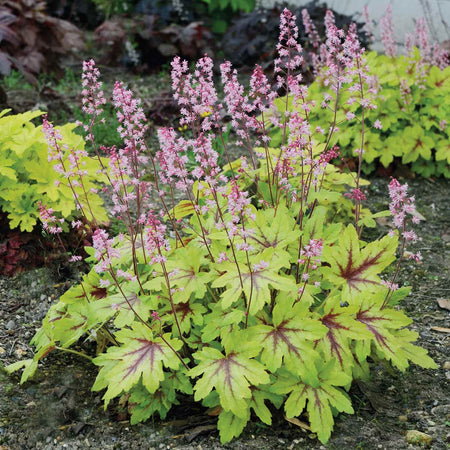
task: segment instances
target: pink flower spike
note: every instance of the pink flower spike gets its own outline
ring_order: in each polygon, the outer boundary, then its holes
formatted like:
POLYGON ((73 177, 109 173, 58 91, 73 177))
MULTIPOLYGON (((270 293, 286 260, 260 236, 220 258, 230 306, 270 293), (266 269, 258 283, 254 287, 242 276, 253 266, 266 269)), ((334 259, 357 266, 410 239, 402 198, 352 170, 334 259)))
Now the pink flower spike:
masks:
POLYGON ((306 34, 308 37, 310 42, 316 50, 318 48, 321 42, 320 37, 314 24, 306 8, 301 11, 302 15, 303 23, 305 30, 306 34))
POLYGON ((392 16, 392 8, 389 4, 384 15, 380 21, 381 35, 381 39, 384 46, 385 52, 387 56, 394 57, 396 56, 396 42, 394 36, 394 26, 392 16))
POLYGON ((83 88, 82 93, 82 109, 86 114, 91 115, 94 119, 103 113, 102 106, 106 104, 106 100, 104 97, 102 87, 102 83, 98 81, 100 75, 99 71, 96 67, 93 59, 83 62, 82 84, 83 88))
POLYGON ((279 73, 285 70, 293 70, 297 68, 302 64, 303 60, 301 55, 302 49, 301 45, 297 43, 298 35, 298 28, 296 24, 296 16, 289 10, 285 8, 280 17, 280 33, 277 48, 279 56, 275 61, 275 73, 279 73))

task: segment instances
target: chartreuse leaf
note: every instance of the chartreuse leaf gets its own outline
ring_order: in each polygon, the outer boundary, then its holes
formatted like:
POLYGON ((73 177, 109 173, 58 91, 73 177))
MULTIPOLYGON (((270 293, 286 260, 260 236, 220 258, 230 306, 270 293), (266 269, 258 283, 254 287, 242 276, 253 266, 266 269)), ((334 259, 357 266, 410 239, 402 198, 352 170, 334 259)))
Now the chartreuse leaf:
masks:
POLYGON ((398 243, 398 238, 394 237, 386 236, 381 239, 370 243, 361 249, 357 233, 353 225, 349 225, 342 234, 337 245, 324 248, 322 257, 330 266, 322 268, 325 279, 342 287, 342 297, 350 302, 355 301, 358 295, 362 292, 366 291, 371 292, 378 289, 381 281, 378 274, 391 263, 395 260, 395 253, 398 243))
POLYGON ((20 225, 20 231, 27 231, 31 232, 33 228, 37 221, 38 214, 35 207, 37 200, 35 195, 32 189, 30 192, 24 193, 20 196, 14 204, 14 211, 10 212, 7 217, 10 221, 10 228, 13 229, 20 225))
POLYGON ((270 411, 266 405, 266 401, 270 401, 277 409, 281 406, 283 402, 283 397, 274 393, 270 391, 270 387, 268 384, 267 386, 251 387, 252 395, 249 404, 250 408, 254 410, 255 414, 258 416, 261 421, 268 425, 272 425, 272 417, 270 411))
POLYGON ((341 306, 339 295, 327 297, 323 305, 323 313, 321 314, 320 321, 327 329, 327 333, 316 342, 317 348, 324 356, 326 361, 335 360, 339 369, 349 375, 352 373, 352 367, 355 362, 350 346, 352 340, 370 339, 371 335, 363 324, 356 320, 356 314, 358 310, 357 305, 341 306))
POLYGON ((199 361, 198 365, 190 370, 189 375, 192 377, 201 377, 196 383, 194 387, 195 395, 195 400, 200 400, 204 398, 214 389, 219 393, 220 403, 224 410, 229 412, 242 419, 247 419, 249 408, 248 401, 251 397, 251 392, 250 385, 269 384, 269 377, 262 364, 252 358, 258 353, 259 349, 254 347, 251 351, 247 351, 240 353, 236 352, 232 352, 226 355, 214 348, 210 347, 205 347, 200 351, 193 354, 194 358, 199 361))
POLYGON ((376 223, 374 219, 382 217, 387 217, 391 215, 390 211, 388 210, 384 210, 386 211, 382 211, 373 214, 371 213, 361 218, 358 222, 358 226, 376 227, 376 223))
POLYGON ((33 358, 31 359, 20 360, 5 367, 5 371, 9 374, 11 374, 21 369, 24 369, 24 372, 22 373, 21 384, 25 382, 31 375, 27 374, 29 373, 34 374, 37 368, 38 361, 33 358))
POLYGON ((289 372, 285 371, 280 371, 280 376, 277 383, 273 385, 272 390, 279 394, 289 394, 285 404, 285 411, 288 418, 299 416, 306 406, 312 431, 316 433, 319 439, 323 443, 327 443, 334 425, 333 413, 333 409, 350 414, 354 412, 349 399, 345 392, 338 387, 348 385, 351 381, 351 377, 335 368, 335 361, 331 360, 327 364, 319 363, 317 368, 319 383, 313 386, 289 372))
POLYGON ((396 305, 402 300, 410 293, 412 288, 409 286, 404 286, 390 293, 389 297, 388 298, 388 302, 387 302, 389 306, 394 306, 396 305))
POLYGON ((325 244, 329 245, 335 242, 340 237, 342 226, 340 223, 335 223, 326 225, 327 208, 320 206, 316 206, 311 215, 304 219, 303 241, 306 245, 311 239, 321 238, 325 244))
POLYGON ((436 148, 436 156, 435 154, 436 161, 443 161, 447 163, 448 164, 450 164, 450 139, 444 139, 446 140, 441 140, 437 143, 436 148))
POLYGON ((222 445, 230 441, 235 437, 239 436, 242 432, 250 418, 250 411, 251 410, 247 409, 244 417, 238 416, 234 414, 230 411, 224 410, 220 413, 217 425, 220 433, 220 438, 222 445))
POLYGON ((275 213, 275 209, 258 210, 255 214, 255 219, 251 224, 251 228, 249 241, 256 250, 261 252, 265 249, 271 247, 275 249, 273 257, 283 256, 287 247, 292 243, 298 240, 300 232, 295 225, 295 220, 285 206, 280 206, 275 213))
POLYGON ((431 159, 431 150, 435 144, 432 135, 425 132, 425 130, 418 123, 413 126, 408 128, 405 132, 403 138, 405 151, 402 158, 402 162, 406 164, 417 160, 419 156, 427 160, 431 159))
MULTIPOLYGON (((172 297, 175 303, 184 302, 190 298, 191 294, 194 294, 195 298, 203 298, 206 291, 206 284, 212 280, 213 275, 209 272, 200 270, 202 266, 205 266, 206 262, 205 257, 207 253, 206 247, 200 248, 189 243, 188 245, 177 250, 177 259, 172 259, 169 257, 166 264, 166 268, 169 273, 170 284, 172 288, 177 288, 172 297)), ((145 288, 156 288, 165 285, 166 281, 164 277, 159 277, 144 284, 145 288)))
MULTIPOLYGON (((426 350, 416 346, 411 343, 417 340, 418 334, 404 328, 412 322, 403 312, 389 308, 383 308, 384 298, 382 294, 366 296, 362 301, 356 316, 356 320, 365 325, 367 329, 372 335, 372 341, 378 353, 384 358, 391 361, 391 363, 401 370, 405 370, 408 366, 408 359, 426 368, 438 368, 432 359, 428 356, 426 350)), ((369 352, 366 348, 365 353, 369 352)))
MULTIPOLYGON (((44 113, 37 111, 15 115, 1 116, 0 121, 0 195, 0 208, 7 213, 11 228, 20 227, 21 231, 31 231, 36 224, 39 218, 38 200, 48 207, 53 209, 57 216, 61 215, 68 222, 79 214, 77 210, 72 191, 69 187, 67 181, 62 175, 55 172, 54 168, 55 162, 48 162, 48 147, 41 127, 36 127, 30 120, 44 113)), ((89 173, 83 177, 84 184, 74 188, 83 203, 91 205, 86 210, 87 219, 92 220, 94 214, 97 223, 107 223, 108 219, 102 200, 95 192, 101 182, 105 182, 105 176, 97 173, 101 165, 98 160, 84 155, 78 163, 89 173)), ((70 149, 84 149, 84 141, 82 137, 74 133, 75 124, 68 124, 59 128, 61 133, 62 139, 60 146, 64 153, 63 160, 68 164, 67 160, 70 149)))
POLYGON ((84 299, 86 299, 90 302, 105 298, 107 295, 107 289, 103 287, 100 287, 100 275, 93 269, 87 274, 83 275, 82 282, 79 284, 73 286, 64 293, 60 298, 60 302, 68 304, 78 303, 84 299))
POLYGON ((13 181, 17 181, 17 177, 16 170, 12 167, 15 161, 13 159, 9 158, 8 158, 4 155, 0 155, 0 176, 3 176, 13 181))
MULTIPOLYGON (((182 333, 189 333, 193 324, 200 326, 203 324, 205 314, 207 310, 205 306, 200 302, 193 299, 191 299, 185 302, 175 304, 175 310, 180 328, 182 333)), ((161 320, 165 321, 175 326, 175 322, 173 316, 173 311, 168 300, 163 308, 159 308, 161 320)))
POLYGON ((220 304, 215 304, 210 313, 204 316, 204 322, 205 324, 202 330, 202 341, 206 343, 210 342, 220 336, 222 339, 233 330, 235 326, 244 321, 245 317, 245 312, 237 308, 224 310, 223 310, 220 304))
MULTIPOLYGON (((150 308, 146 302, 146 296, 138 295, 139 291, 139 287, 137 283, 126 283, 126 286, 122 287, 122 292, 118 292, 108 296, 104 301, 106 304, 106 308, 108 308, 115 313, 117 310, 117 315, 114 320, 115 327, 122 328, 125 326, 131 326, 136 319, 136 315, 137 313, 142 320, 147 320, 150 314, 150 308)), ((102 309, 97 305, 93 305, 94 309, 97 310, 102 309)))
MULTIPOLYGON (((411 170, 424 176, 441 175, 450 176, 449 162, 442 162, 447 156, 437 151, 443 141, 447 139, 445 125, 449 114, 447 98, 450 91, 450 71, 448 67, 443 70, 431 65, 427 66, 424 72, 423 86, 419 89, 413 75, 420 64, 420 51, 416 48, 409 57, 386 58, 382 55, 374 56, 369 63, 371 71, 376 75, 383 93, 376 100, 376 109, 366 110, 364 135, 365 139, 362 170, 366 172, 375 170, 379 161, 385 168, 394 162, 394 157, 401 157, 403 164, 410 164, 411 170), (382 129, 376 129, 374 125, 376 120, 380 121, 382 129)), ((361 124, 352 121, 342 120, 342 109, 336 113, 339 124, 339 131, 334 133, 333 138, 346 156, 354 156, 353 150, 361 146, 361 124)), ((324 92, 335 95, 319 78, 308 87, 308 100, 322 102, 324 92)), ((309 122, 325 128, 333 119, 327 109, 313 108, 309 115, 309 122)), ((285 111, 286 99, 281 98, 274 102, 282 116, 285 111)), ((352 93, 340 92, 340 104, 348 108, 346 102, 352 93)), ((359 117, 362 108, 356 106, 356 102, 349 109, 359 117)), ((282 130, 278 128, 271 133, 281 143, 282 130)), ((329 133, 322 135, 316 133, 315 138, 325 143, 329 133)))
POLYGON ((171 212, 171 216, 178 220, 178 219, 182 219, 182 218, 195 213, 194 204, 189 200, 182 200, 173 208, 171 212))
POLYGON ((313 341, 322 338, 328 330, 318 320, 312 317, 309 311, 308 305, 300 302, 294 305, 292 300, 280 294, 277 299, 273 312, 273 325, 264 324, 248 327, 249 339, 257 343, 262 349, 261 360, 268 369, 273 373, 284 364, 290 371, 304 375, 308 374, 312 379, 318 376, 313 363, 320 356, 314 348, 313 341))
POLYGON ((177 369, 181 363, 175 352, 181 348, 182 342, 177 339, 171 339, 169 334, 163 335, 164 339, 156 335, 146 326, 140 322, 134 322, 131 328, 124 328, 115 333, 115 338, 121 345, 117 347, 110 347, 107 352, 100 355, 93 360, 95 364, 101 367, 92 390, 97 391, 107 386, 107 390, 104 396, 105 409, 111 399, 119 395, 123 392, 127 392, 140 381, 145 388, 151 393, 155 393, 164 377, 163 367, 177 369))
POLYGON ((5 367, 5 369, 8 373, 12 373, 23 368, 24 370, 21 377, 20 383, 22 384, 33 376, 38 366, 38 362, 55 349, 55 344, 47 335, 42 326, 32 339, 30 343, 36 347, 36 351, 33 358, 21 361, 18 361, 5 367))
POLYGON ((53 342, 58 343, 60 347, 67 348, 76 342, 86 333, 90 330, 98 327, 97 316, 89 314, 88 302, 84 299, 80 299, 77 303, 64 303, 61 301, 51 307, 42 323, 42 332, 53 342))
POLYGON ((131 394, 128 401, 131 414, 130 423, 133 425, 146 420, 152 415, 157 412, 163 420, 173 405, 178 405, 179 403, 175 396, 177 391, 187 394, 192 394, 192 387, 189 378, 182 372, 164 372, 165 377, 160 386, 154 393, 150 393, 140 382, 130 390, 131 394))
POLYGON ((281 291, 289 292, 295 290, 295 282, 294 278, 278 274, 281 268, 290 266, 288 256, 275 258, 274 255, 274 249, 270 248, 251 258, 251 264, 258 264, 262 261, 268 263, 268 267, 254 270, 249 269, 248 265, 241 262, 240 267, 240 274, 235 264, 231 263, 225 263, 220 266, 221 272, 220 276, 212 283, 212 287, 227 287, 221 296, 222 309, 226 309, 241 298, 244 291, 247 301, 251 301, 249 314, 253 315, 260 311, 266 303, 270 302, 270 286, 281 291), (239 277, 241 277, 243 284, 242 290, 239 277))

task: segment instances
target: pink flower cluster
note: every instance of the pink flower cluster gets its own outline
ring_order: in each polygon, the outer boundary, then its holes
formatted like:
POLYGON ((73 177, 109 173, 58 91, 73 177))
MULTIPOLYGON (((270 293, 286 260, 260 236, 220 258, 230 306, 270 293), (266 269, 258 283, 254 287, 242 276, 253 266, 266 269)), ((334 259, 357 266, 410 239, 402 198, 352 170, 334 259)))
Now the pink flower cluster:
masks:
POLYGON ((244 217, 249 217, 254 219, 254 215, 250 207, 251 200, 248 196, 248 192, 240 189, 236 180, 230 180, 231 190, 229 193, 224 193, 223 196, 227 198, 228 206, 228 210, 231 215, 231 221, 227 223, 228 234, 230 238, 238 234, 242 234, 242 230, 237 225, 238 223, 243 221, 244 217))
POLYGON ((190 74, 187 61, 182 61, 180 57, 175 57, 171 64, 172 88, 174 92, 174 98, 180 106, 180 111, 183 117, 180 121, 181 125, 200 124, 200 130, 207 131, 212 128, 213 122, 210 116, 216 106, 217 96, 213 81, 213 60, 206 55, 197 62, 194 76, 190 74))
MULTIPOLYGON (((100 74, 98 68, 96 67, 93 59, 83 62, 82 83, 83 89, 81 93, 82 97, 82 110, 87 114, 92 116, 94 120, 103 113, 103 106, 106 102, 102 88, 102 83, 98 81, 100 74)), ((85 130, 87 131, 89 127, 85 126, 85 130)))
POLYGON ((381 36, 382 43, 383 43, 386 55, 391 57, 395 57, 397 52, 396 41, 394 35, 394 27, 392 15, 392 8, 389 3, 384 15, 380 20, 381 36))
POLYGON ((165 127, 158 130, 158 138, 160 145, 160 149, 156 154, 156 158, 159 162, 160 170, 159 174, 161 182, 164 184, 170 185, 174 184, 175 187, 183 191, 188 188, 191 183, 188 182, 188 172, 186 165, 188 158, 186 154, 187 143, 183 138, 178 138, 173 128, 167 128, 165 127))
MULTIPOLYGON (((301 66, 303 59, 301 55, 302 49, 301 45, 298 42, 298 28, 296 24, 296 16, 292 14, 292 12, 285 8, 280 17, 280 30, 279 41, 277 45, 278 57, 274 60, 275 69, 275 73, 290 72, 301 66)), ((280 86, 283 82, 280 76, 278 74, 278 85, 280 86)))
POLYGON ((359 188, 355 188, 349 193, 345 193, 344 196, 348 198, 352 199, 359 202, 364 201, 365 201, 367 197, 366 196, 359 188))
POLYGON ((298 261, 299 264, 305 264, 308 258, 309 260, 315 258, 312 263, 311 269, 315 270, 321 262, 320 258, 322 254, 323 248, 323 239, 310 239, 309 243, 303 247, 303 248, 300 252, 301 257, 298 261))
POLYGON ((313 48, 318 49, 321 43, 321 40, 316 28, 313 22, 312 21, 307 9, 303 9, 302 11, 302 15, 303 23, 305 30, 306 34, 308 37, 309 41, 313 47, 313 48))
POLYGON ((124 139, 124 153, 129 155, 139 163, 145 164, 148 160, 138 153, 146 150, 144 139, 144 135, 147 130, 146 118, 142 108, 140 99, 134 98, 131 90, 125 88, 122 82, 116 82, 113 91, 113 103, 117 111, 117 118, 119 122, 118 132, 121 138, 124 139))
MULTIPOLYGON (((449 53, 443 49, 437 41, 432 45, 425 17, 423 17, 416 20, 414 33, 406 33, 404 40, 404 52, 407 57, 412 59, 411 66, 416 65, 416 76, 418 84, 422 86, 424 78, 426 75, 427 65, 430 64, 443 69, 449 65, 449 53), (419 48, 420 52, 420 60, 416 63, 413 57, 413 50, 415 46, 419 48)), ((381 33, 381 38, 386 54, 391 57, 396 57, 396 51, 397 43, 394 37, 394 25, 392 17, 392 8, 389 4, 385 13, 380 21, 381 33)), ((366 22, 366 27, 370 20, 366 6, 363 12, 366 22)))
POLYGON ((95 251, 94 255, 98 262, 99 263, 95 266, 95 270, 98 274, 109 271, 113 258, 120 258, 120 251, 114 247, 114 239, 109 237, 108 233, 102 229, 98 229, 94 232, 92 240, 93 242, 93 247, 95 251))
POLYGON ((144 245, 146 250, 151 256, 152 263, 163 263, 167 260, 163 253, 170 250, 170 245, 168 240, 165 235, 167 228, 156 216, 151 209, 147 214, 145 225, 146 225, 145 232, 145 240, 144 245))
MULTIPOLYGON (((412 230, 407 230, 407 223, 410 215, 413 224, 417 224, 421 221, 416 213, 414 196, 408 197, 407 193, 408 189, 408 185, 406 183, 402 185, 394 177, 389 184, 389 193, 391 201, 389 207, 393 219, 393 223, 396 228, 399 229, 405 243, 411 242, 415 243, 418 239, 416 233, 412 230)), ((419 251, 415 254, 412 254, 408 257, 417 261, 421 260, 421 255, 419 251)), ((393 231, 389 234, 393 235, 393 231)))
POLYGON ((53 208, 48 208, 47 205, 43 205, 39 200, 38 205, 40 214, 40 218, 42 222, 44 230, 48 231, 51 234, 57 234, 62 233, 62 229, 60 225, 64 223, 64 218, 57 219, 54 213, 53 208))
MULTIPOLYGON (((310 239, 309 243, 303 247, 303 248, 300 252, 300 257, 297 262, 302 265, 305 265, 303 270, 302 277, 302 281, 307 282, 310 278, 311 272, 317 269, 321 263, 321 257, 323 249, 323 239, 310 239)), ((299 293, 302 294, 303 292, 303 288, 300 288, 299 293)))
MULTIPOLYGON (((62 143, 62 136, 59 130, 54 128, 53 124, 49 122, 44 115, 42 126, 48 147, 48 162, 55 161, 56 163, 53 167, 55 171, 67 180, 67 186, 71 188, 73 197, 75 201, 77 210, 80 210, 83 214, 83 208, 89 208, 89 204, 87 194, 84 189, 84 178, 89 175, 85 167, 88 154, 85 150, 78 149, 74 147, 70 148, 65 144, 62 143)), ((60 186, 60 180, 55 180, 55 185, 60 186)), ((91 191, 96 190, 92 187, 91 191)))

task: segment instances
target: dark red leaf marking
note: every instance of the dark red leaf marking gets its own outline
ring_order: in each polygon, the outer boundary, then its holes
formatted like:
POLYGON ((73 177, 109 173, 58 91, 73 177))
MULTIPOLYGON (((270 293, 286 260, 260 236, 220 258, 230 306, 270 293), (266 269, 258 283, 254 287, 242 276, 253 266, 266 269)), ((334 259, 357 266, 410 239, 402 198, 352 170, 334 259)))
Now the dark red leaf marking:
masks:
POLYGON ((131 374, 136 372, 140 366, 144 366, 144 363, 147 364, 147 359, 150 364, 150 370, 152 370, 155 362, 155 358, 157 351, 164 355, 164 352, 160 344, 150 341, 143 339, 135 339, 143 345, 137 349, 124 354, 122 359, 127 359, 125 358, 130 357, 133 359, 137 354, 137 358, 128 367, 128 369, 123 378, 124 379, 131 374))
POLYGON ((377 264, 377 262, 386 250, 386 249, 381 250, 374 256, 370 256, 365 259, 359 266, 353 266, 353 243, 350 243, 350 248, 346 267, 344 268, 341 264, 337 263, 339 268, 340 274, 341 277, 347 280, 349 287, 360 291, 357 285, 359 283, 364 283, 377 284, 376 282, 368 279, 363 278, 361 275, 366 271, 372 266, 377 264))
POLYGON ((92 296, 97 299, 101 299, 106 297, 107 295, 107 290, 106 288, 102 288, 98 286, 94 286, 90 291, 91 296, 92 296))
POLYGON ((46 356, 57 347, 53 346, 52 346, 50 347, 42 354, 41 358, 44 358, 46 356))
POLYGON ((280 323, 280 325, 268 333, 267 334, 265 339, 272 338, 273 342, 273 351, 275 354, 279 341, 283 342, 287 345, 289 352, 293 353, 300 359, 302 359, 300 353, 297 348, 290 342, 289 338, 286 333, 289 332, 301 332, 301 330, 297 328, 289 328, 285 326, 291 321, 287 320, 280 323))
POLYGON ((66 311, 64 310, 57 310, 54 312, 58 314, 59 315, 49 320, 49 323, 52 323, 62 319, 66 313, 66 311))
POLYGON ((175 309, 177 314, 178 319, 182 322, 188 317, 188 315, 193 313, 193 311, 190 307, 190 305, 189 301, 187 302, 177 304, 175 309))
POLYGON ((388 344, 386 337, 381 334, 373 323, 377 321, 386 320, 386 318, 382 316, 377 317, 371 316, 367 314, 371 309, 367 309, 365 310, 360 310, 357 314, 355 319, 365 324, 368 330, 373 333, 377 342, 382 346, 386 347, 389 351, 393 352, 393 351, 388 344))
POLYGON ((315 399, 314 400, 315 408, 319 410, 319 414, 321 418, 322 416, 322 404, 319 397, 318 393, 318 389, 314 389, 314 395, 315 399))
POLYGON ((345 350, 340 344, 337 339, 333 330, 349 330, 349 327, 347 327, 338 322, 335 318, 339 316, 339 314, 333 314, 331 312, 321 318, 321 321, 329 330, 326 337, 330 342, 331 348, 331 353, 337 356, 339 360, 340 365, 343 366, 343 360, 341 352, 345 350))
POLYGON ((222 369, 225 373, 225 381, 228 387, 233 398, 235 397, 233 390, 232 381, 231 369, 232 365, 236 365, 239 367, 245 368, 246 367, 239 363, 234 359, 234 353, 231 353, 226 357, 216 361, 217 368, 214 373, 216 376, 222 369))
MULTIPOLYGON (((87 316, 81 315, 83 322, 70 328, 70 330, 76 330, 82 327, 86 324, 87 320, 87 316)), ((69 315, 69 317, 73 317, 71 316, 69 315)))

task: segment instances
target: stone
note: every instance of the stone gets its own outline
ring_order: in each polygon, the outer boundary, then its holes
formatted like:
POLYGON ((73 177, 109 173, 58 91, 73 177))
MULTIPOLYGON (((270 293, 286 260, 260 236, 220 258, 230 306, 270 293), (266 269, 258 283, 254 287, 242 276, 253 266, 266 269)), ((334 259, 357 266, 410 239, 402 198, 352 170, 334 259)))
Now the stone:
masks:
POLYGON ((433 440, 432 436, 417 430, 409 430, 406 434, 406 441, 411 444, 418 445, 430 445, 433 440))

